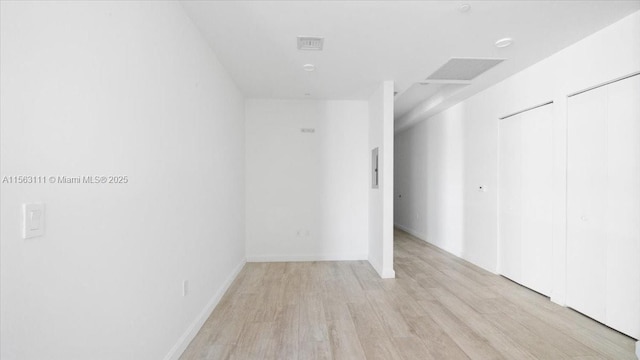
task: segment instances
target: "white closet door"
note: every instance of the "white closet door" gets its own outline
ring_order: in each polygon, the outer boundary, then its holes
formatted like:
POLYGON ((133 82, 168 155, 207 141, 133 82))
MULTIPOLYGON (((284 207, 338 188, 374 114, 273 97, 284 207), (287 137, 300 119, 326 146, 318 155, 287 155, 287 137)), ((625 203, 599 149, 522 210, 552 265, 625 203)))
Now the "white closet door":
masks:
POLYGON ((606 128, 606 88, 598 88, 569 98, 568 136, 567 184, 567 304, 589 316, 604 322, 606 303, 606 244, 604 239, 603 226, 606 192, 606 144, 605 140, 606 128))
POLYGON ((528 287, 546 295, 550 294, 551 289, 552 251, 552 202, 553 155, 552 104, 529 111, 523 121, 522 156, 522 262, 523 284, 528 287))
POLYGON ((514 116, 500 121, 499 170, 499 273, 517 282, 522 283, 521 234, 522 230, 521 217, 522 212, 521 205, 522 201, 521 184, 521 152, 522 121, 514 116))
POLYGON ((608 241, 607 262, 607 322, 613 327, 636 338, 640 338, 640 75, 632 78, 611 84, 608 89, 608 127, 607 132, 609 140, 608 185, 610 189, 607 206, 612 211, 607 213, 607 232, 615 241, 608 241))
POLYGON ((548 295, 551 289, 552 223, 552 105, 548 104, 501 120, 500 125, 500 156, 499 179, 500 272, 507 277, 541 293, 548 295))
POLYGON ((567 304, 572 307, 620 331, 636 338, 640 337, 640 76, 634 76, 569 98, 568 138, 567 269, 567 304))

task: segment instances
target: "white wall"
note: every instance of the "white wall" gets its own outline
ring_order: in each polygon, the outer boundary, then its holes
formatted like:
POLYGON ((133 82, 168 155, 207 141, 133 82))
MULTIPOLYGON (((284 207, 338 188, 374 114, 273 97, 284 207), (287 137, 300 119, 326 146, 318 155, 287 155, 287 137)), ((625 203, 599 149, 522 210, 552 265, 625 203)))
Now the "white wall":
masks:
POLYGON ((253 99, 246 102, 246 211, 247 257, 249 261, 360 260, 368 258, 368 173, 369 169, 368 140, 368 105, 366 101, 263 100, 253 99), (302 133, 302 128, 315 129, 314 133, 302 133))
POLYGON ((553 186, 553 279, 552 300, 564 305, 565 298, 566 200, 566 95, 624 76, 640 71, 640 13, 637 12, 459 104, 396 135, 396 195, 403 195, 396 208, 395 224, 432 243, 491 271, 496 271, 497 255, 497 196, 498 118, 554 100, 553 147, 554 151, 553 186), (476 190, 481 185, 486 187, 486 193, 476 190))
POLYGON ((1 152, 2 176, 27 175, 127 175, 128 184, 3 184, 1 188, 1 359, 22 359, 150 359, 176 358, 214 305, 244 261, 244 161, 243 98, 177 2, 5 2, 1 2, 1 152), (21 240, 20 205, 29 201, 46 203, 46 236, 21 240), (182 298, 182 280, 189 279, 189 294, 182 298))
POLYGON ((428 241, 458 256, 463 256, 464 245, 464 205, 463 190, 464 174, 463 170, 464 160, 463 124, 464 106, 458 105, 430 119, 417 124, 412 128, 395 136, 395 195, 394 222, 397 227, 428 241))
POLYGON ((369 100, 369 157, 371 157, 371 150, 377 148, 379 152, 379 188, 371 188, 371 179, 369 183, 369 261, 382 278, 395 278, 393 267, 393 199, 394 162, 393 111, 393 81, 384 81, 372 95, 369 100))

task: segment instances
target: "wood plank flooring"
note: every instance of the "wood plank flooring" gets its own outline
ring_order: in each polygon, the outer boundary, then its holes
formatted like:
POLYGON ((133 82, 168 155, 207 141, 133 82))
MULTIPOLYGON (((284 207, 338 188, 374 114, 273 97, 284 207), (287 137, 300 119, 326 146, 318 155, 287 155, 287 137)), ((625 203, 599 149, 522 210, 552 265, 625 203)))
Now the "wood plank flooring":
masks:
POLYGON ((499 276, 487 272, 403 232, 395 230, 395 263, 396 279, 382 280, 366 261, 269 263, 248 263, 241 272, 203 327, 182 356, 180 360, 221 359, 436 359, 593 359, 635 360, 634 349, 635 341, 572 310, 553 304, 546 298, 499 276))

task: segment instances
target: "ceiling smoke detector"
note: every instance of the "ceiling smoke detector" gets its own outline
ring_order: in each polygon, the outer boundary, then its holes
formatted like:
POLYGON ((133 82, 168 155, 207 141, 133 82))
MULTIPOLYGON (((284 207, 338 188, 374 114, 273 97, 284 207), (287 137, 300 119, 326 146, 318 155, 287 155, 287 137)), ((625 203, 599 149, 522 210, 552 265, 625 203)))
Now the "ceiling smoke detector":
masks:
POLYGON ((313 50, 320 51, 323 49, 324 37, 301 36, 297 36, 297 46, 298 50, 313 50))

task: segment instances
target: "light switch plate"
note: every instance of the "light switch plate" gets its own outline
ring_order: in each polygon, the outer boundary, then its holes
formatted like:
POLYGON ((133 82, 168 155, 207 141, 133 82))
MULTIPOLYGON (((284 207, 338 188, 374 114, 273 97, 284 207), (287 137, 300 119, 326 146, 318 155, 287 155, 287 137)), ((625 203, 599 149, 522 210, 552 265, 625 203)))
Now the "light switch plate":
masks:
POLYGON ((189 282, 188 280, 184 280, 183 283, 182 295, 183 297, 188 295, 189 293, 189 282))
POLYGON ((23 239, 26 239, 44 235, 45 207, 43 203, 32 203, 30 204, 23 204, 23 239))

